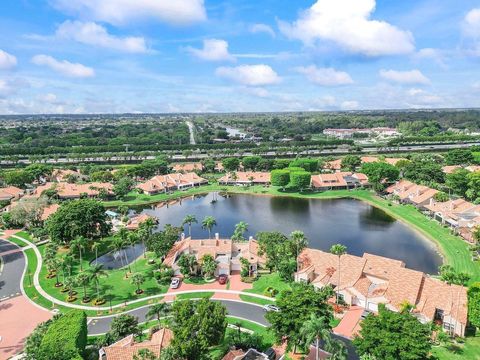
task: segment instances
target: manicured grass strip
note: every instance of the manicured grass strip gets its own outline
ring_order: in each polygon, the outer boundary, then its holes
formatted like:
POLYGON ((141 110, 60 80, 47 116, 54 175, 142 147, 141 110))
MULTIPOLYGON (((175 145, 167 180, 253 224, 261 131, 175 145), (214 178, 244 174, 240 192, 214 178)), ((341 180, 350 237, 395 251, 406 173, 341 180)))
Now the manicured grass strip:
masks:
POLYGON ((22 230, 22 231, 19 232, 14 235, 16 235, 25 239, 31 242, 35 242, 34 241, 31 235, 27 232, 22 230))
POLYGON ((19 246, 20 247, 24 247, 28 245, 27 243, 17 238, 13 237, 9 237, 8 240, 9 241, 19 246))
POLYGON ((290 285, 281 279, 277 272, 270 274, 261 274, 257 280, 252 283, 253 287, 254 288, 245 290, 243 291, 257 294, 261 295, 265 295, 264 293, 267 288, 271 287, 275 289, 279 292, 290 288, 290 285))
POLYGON ((245 295, 241 294, 243 295, 239 295, 240 299, 243 301, 257 304, 262 305, 273 304, 275 303, 274 300, 270 300, 259 298, 253 296, 245 295))
POLYGON ((214 292, 194 292, 196 293, 192 293, 180 294, 176 295, 176 299, 183 300, 191 299, 210 298, 214 295, 214 292))
POLYGON ((234 317, 230 316, 227 316, 227 320, 229 324, 238 325, 242 328, 250 330, 259 335, 262 339, 263 350, 273 345, 275 341, 275 338, 272 332, 268 328, 252 322, 234 317))
POLYGON ((480 335, 472 337, 467 337, 464 344, 449 344, 442 346, 434 346, 432 349, 432 353, 435 357, 435 359, 442 360, 480 360, 480 335))

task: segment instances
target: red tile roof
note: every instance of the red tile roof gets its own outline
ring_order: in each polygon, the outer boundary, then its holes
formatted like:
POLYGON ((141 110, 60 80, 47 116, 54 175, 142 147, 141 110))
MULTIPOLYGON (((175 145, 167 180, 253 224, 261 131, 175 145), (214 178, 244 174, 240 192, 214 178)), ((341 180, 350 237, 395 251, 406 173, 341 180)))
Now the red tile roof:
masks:
POLYGON ((242 172, 238 172, 232 173, 227 174, 219 179, 219 183, 235 183, 239 184, 246 183, 261 183, 266 184, 270 183, 270 172, 242 172))
POLYGON ((145 192, 150 193, 155 193, 167 191, 176 189, 180 187, 191 186, 199 185, 207 182, 207 180, 199 176, 193 172, 183 174, 181 173, 175 173, 164 175, 160 175, 156 176, 145 182, 138 185, 137 187, 145 192))

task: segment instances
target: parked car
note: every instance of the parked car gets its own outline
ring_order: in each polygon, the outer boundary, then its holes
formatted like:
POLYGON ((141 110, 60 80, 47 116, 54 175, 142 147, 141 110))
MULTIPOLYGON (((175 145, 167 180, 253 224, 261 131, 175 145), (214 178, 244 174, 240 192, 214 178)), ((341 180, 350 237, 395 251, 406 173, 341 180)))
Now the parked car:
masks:
POLYGON ((218 280, 219 284, 223 285, 227 283, 228 277, 228 275, 224 274, 222 274, 218 276, 218 280))
POLYGON ((268 304, 263 306, 264 311, 268 312, 272 311, 279 312, 280 310, 276 305, 270 304, 268 304))
POLYGON ((268 348, 264 353, 268 358, 270 360, 275 360, 276 358, 276 353, 274 349, 272 348, 268 348))
POLYGON ((170 284, 170 288, 175 289, 179 288, 179 287, 181 283, 181 282, 180 278, 175 277, 173 278, 172 279, 170 284))

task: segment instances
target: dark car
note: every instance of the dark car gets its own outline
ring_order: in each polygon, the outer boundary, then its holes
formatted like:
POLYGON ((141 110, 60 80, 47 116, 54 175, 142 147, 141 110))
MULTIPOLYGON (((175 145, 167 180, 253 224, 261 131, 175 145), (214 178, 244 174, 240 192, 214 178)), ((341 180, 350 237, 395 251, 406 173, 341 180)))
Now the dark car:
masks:
POLYGON ((276 353, 274 349, 273 348, 269 348, 264 352, 265 356, 266 354, 269 360, 273 360, 276 359, 276 353))
POLYGON ((228 277, 226 274, 222 274, 218 276, 218 280, 219 284, 223 285, 227 283, 228 277))

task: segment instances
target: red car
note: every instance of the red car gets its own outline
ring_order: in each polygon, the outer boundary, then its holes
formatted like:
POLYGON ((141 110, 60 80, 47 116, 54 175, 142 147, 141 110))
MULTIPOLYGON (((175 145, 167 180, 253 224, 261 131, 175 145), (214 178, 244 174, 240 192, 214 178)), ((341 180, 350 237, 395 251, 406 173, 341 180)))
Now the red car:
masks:
POLYGON ((227 283, 228 277, 227 275, 223 274, 218 276, 218 280, 219 284, 223 285, 227 283))

